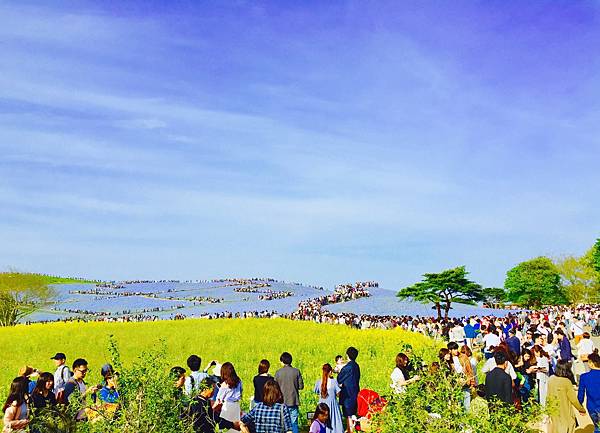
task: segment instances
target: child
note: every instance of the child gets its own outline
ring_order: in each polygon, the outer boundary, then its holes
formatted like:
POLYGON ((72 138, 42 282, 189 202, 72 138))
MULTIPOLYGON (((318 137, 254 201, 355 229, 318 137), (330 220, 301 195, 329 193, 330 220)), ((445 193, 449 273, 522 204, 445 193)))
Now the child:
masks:
POLYGON ((309 430, 309 433, 326 433, 327 423, 328 425, 329 414, 330 410, 327 404, 323 403, 319 403, 316 408, 315 412, 312 419, 312 423, 309 430))

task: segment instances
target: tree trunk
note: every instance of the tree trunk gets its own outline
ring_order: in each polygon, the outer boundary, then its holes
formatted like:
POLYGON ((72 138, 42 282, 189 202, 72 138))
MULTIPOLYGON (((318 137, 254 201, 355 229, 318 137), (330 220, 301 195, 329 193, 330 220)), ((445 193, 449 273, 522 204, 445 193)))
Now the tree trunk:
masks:
POLYGON ((441 306, 439 302, 437 302, 436 301, 435 306, 437 312, 437 316, 438 320, 441 320, 442 318, 441 310, 441 306))
POLYGON ((444 310, 444 317, 447 321, 449 312, 451 304, 451 303, 448 299, 445 303, 444 310))

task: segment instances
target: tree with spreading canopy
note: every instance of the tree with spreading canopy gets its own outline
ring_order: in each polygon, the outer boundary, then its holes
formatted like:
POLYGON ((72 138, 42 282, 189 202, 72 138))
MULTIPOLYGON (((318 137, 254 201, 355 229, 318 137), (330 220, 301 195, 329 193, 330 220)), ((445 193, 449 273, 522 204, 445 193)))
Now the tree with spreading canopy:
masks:
POLYGON ((21 319, 46 305, 54 299, 55 295, 54 289, 48 285, 44 276, 38 274, 24 273, 11 271, 0 273, 0 326, 13 326, 21 319))
POLYGON ((551 305, 568 304, 568 299, 564 289, 561 284, 559 271, 553 262, 549 258, 541 256, 521 263, 509 270, 505 282, 505 286, 508 300, 516 304, 531 308, 539 308, 545 305, 551 305))
POLYGON ((424 303, 433 303, 437 313, 438 319, 442 319, 442 308, 444 311, 444 318, 447 319, 452 303, 458 303, 471 305, 483 300, 482 286, 466 278, 468 273, 463 265, 455 268, 443 271, 439 273, 427 273, 423 275, 424 280, 402 289, 397 293, 397 297, 401 299, 410 299, 424 303))
POLYGON ((506 301, 506 291, 502 288, 497 288, 491 287, 489 288, 485 288, 482 290, 483 300, 484 304, 492 308, 502 308, 506 301))

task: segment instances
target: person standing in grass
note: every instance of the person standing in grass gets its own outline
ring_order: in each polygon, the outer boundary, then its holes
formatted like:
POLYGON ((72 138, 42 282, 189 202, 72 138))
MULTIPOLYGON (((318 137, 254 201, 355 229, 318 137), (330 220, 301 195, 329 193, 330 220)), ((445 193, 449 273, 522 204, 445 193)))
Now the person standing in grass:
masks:
POLYGON ((343 433, 344 430, 340 408, 336 397, 341 390, 337 381, 333 376, 333 368, 328 362, 322 366, 322 378, 315 383, 315 391, 319 396, 319 403, 324 404, 328 406, 328 416, 326 433, 343 433))
POLYGON ((241 418, 240 426, 243 427, 241 431, 250 431, 250 425, 255 433, 291 433, 293 428, 288 406, 284 404, 284 397, 279 385, 275 380, 271 379, 265 383, 263 397, 263 401, 259 403, 248 413, 241 418))
POLYGON ((224 419, 233 422, 239 422, 241 412, 240 401, 242 397, 243 388, 241 380, 237 374, 233 365, 231 362, 225 362, 221 368, 221 376, 222 382, 216 398, 216 407, 220 407, 220 416, 224 419))
POLYGON ((300 402, 299 391, 304 388, 304 384, 301 372, 296 368, 292 367, 292 355, 287 352, 283 352, 280 358, 282 366, 275 374, 275 379, 281 390, 283 397, 284 403, 287 407, 290 415, 293 433, 298 433, 298 428, 299 408, 300 402))
POLYGON ((215 413, 212 407, 212 398, 215 391, 215 383, 212 378, 206 377, 198 385, 199 393, 191 401, 186 415, 190 417, 192 422, 195 433, 214 433, 217 426, 221 429, 232 429, 239 430, 239 422, 232 422, 224 419, 215 413))
POLYGON ((54 374, 54 394, 58 395, 59 392, 63 391, 66 383, 72 377, 72 373, 69 368, 66 364, 66 356, 64 353, 58 352, 51 358, 54 362, 57 368, 54 374))
POLYGON ((260 402, 262 402, 263 398, 263 390, 265 383, 273 377, 269 373, 270 366, 270 362, 265 359, 260 361, 258 368, 258 374, 253 378, 254 392, 253 406, 260 402))
POLYGON ((337 379, 341 389, 339 401, 342 408, 342 412, 347 421, 347 431, 350 433, 354 431, 354 423, 352 419, 357 413, 357 400, 360 389, 360 368, 356 361, 359 351, 353 347, 349 347, 346 352, 348 358, 348 362, 342 369, 339 374, 337 379))

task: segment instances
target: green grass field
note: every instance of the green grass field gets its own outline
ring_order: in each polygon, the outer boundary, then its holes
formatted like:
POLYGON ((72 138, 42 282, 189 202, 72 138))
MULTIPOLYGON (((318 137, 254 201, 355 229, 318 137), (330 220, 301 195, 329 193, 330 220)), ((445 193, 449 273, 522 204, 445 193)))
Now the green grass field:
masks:
POLYGON ((433 353, 436 346, 434 341, 422 335, 398 330, 355 330, 339 325, 328 325, 279 319, 225 319, 219 320, 190 319, 181 321, 168 321, 133 323, 66 323, 26 325, 0 329, 0 345, 4 348, 1 358, 0 397, 4 397, 11 380, 15 377, 20 366, 31 365, 42 371, 54 371, 53 362, 49 358, 57 352, 66 352, 69 364, 77 357, 87 358, 91 371, 86 380, 90 383, 100 382, 100 366, 109 360, 108 339, 112 334, 119 345, 122 360, 126 366, 133 361, 141 351, 160 345, 160 339, 165 341, 169 362, 186 367, 187 356, 194 353, 202 357, 204 364, 213 359, 232 362, 245 385, 244 400, 247 404, 253 393, 252 380, 260 360, 264 357, 270 361, 272 374, 280 367, 279 356, 283 350, 292 353, 295 366, 301 369, 306 385, 302 395, 304 411, 311 410, 316 398, 312 391, 315 382, 320 376, 322 364, 328 362, 333 365, 335 355, 345 353, 347 346, 354 345, 360 352, 358 360, 362 371, 361 386, 372 388, 383 394, 389 393, 389 377, 394 366, 395 356, 404 344, 411 344, 417 354, 422 352, 433 353))

